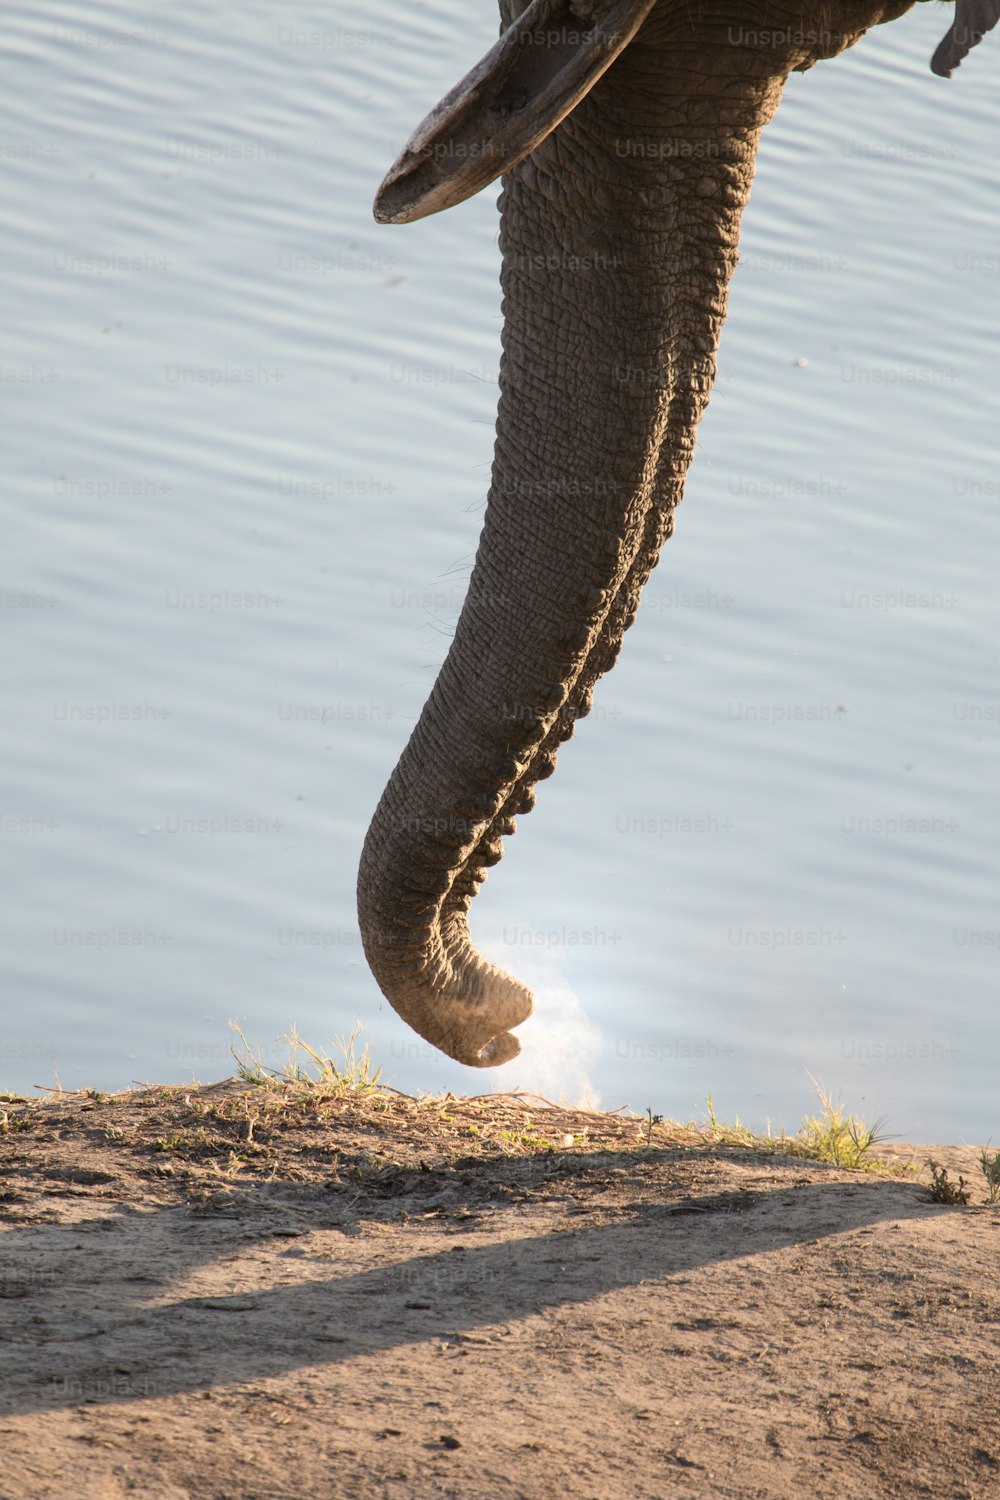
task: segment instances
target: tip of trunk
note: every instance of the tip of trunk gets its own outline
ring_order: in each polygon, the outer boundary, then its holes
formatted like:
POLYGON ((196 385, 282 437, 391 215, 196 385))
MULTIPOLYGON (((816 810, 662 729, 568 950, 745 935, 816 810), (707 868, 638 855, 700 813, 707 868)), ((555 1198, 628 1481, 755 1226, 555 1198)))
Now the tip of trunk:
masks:
POLYGON ((482 957, 474 947, 463 924, 448 942, 436 933, 421 949, 404 958, 396 944, 362 919, 362 934, 366 955, 379 987, 394 1009, 421 1037, 455 1060, 472 1067, 497 1067, 517 1057, 522 1046, 511 1030, 529 1018, 535 1005, 532 990, 482 957))

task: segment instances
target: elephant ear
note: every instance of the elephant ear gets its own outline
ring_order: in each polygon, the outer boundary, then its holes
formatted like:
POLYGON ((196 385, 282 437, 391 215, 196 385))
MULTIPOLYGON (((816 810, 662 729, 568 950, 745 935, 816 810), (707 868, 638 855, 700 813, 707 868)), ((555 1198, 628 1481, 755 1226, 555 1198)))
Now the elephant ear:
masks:
POLYGON ((375 200, 375 219, 384 223, 407 223, 460 203, 489 184, 529 154, 575 107, 633 38, 657 0, 533 0, 495 45, 423 120, 384 179, 375 200))
POLYGON ((952 25, 935 51, 930 65, 932 72, 943 77, 950 77, 952 72, 986 33, 995 27, 1000 17, 1000 0, 956 0, 955 16, 952 25))

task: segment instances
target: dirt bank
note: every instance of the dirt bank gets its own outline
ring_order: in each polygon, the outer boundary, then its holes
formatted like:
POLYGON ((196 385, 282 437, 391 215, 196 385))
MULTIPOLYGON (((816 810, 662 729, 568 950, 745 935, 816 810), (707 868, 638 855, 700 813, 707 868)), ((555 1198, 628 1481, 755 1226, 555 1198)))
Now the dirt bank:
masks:
POLYGON ((0 1500, 181 1500, 319 1500, 323 1497, 571 1498, 997 1496, 1000 1488, 1000 1210, 932 1204, 923 1159, 932 1154, 982 1194, 975 1150, 897 1146, 897 1163, 913 1158, 920 1176, 885 1178, 707 1142, 695 1132, 612 1115, 559 1111, 525 1099, 415 1101, 391 1092, 327 1101, 233 1084, 0 1104, 0 1500))

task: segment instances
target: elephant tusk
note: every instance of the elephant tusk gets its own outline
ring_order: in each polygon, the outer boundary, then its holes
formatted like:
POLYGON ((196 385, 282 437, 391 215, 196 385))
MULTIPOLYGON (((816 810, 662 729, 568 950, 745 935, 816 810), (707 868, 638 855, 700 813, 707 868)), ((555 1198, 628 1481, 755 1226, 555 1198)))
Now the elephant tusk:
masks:
POLYGON ((456 205, 481 190, 528 155, 570 113, 633 38, 657 0, 612 0, 602 6, 599 0, 536 0, 509 26, 500 39, 420 124, 383 180, 375 199, 374 216, 381 223, 407 223, 456 205))

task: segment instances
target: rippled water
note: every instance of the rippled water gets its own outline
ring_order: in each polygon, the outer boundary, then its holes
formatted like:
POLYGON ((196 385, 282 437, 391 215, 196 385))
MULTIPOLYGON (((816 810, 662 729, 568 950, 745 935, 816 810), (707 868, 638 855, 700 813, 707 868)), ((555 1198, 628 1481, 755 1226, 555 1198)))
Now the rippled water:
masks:
POLYGON ((908 1137, 978 1139, 996 1132, 998 944, 996 771, 1000 709, 996 351, 1000 334, 995 137, 1000 50, 990 38, 948 84, 926 70, 948 13, 928 6, 790 84, 763 147, 711 406, 678 525, 617 667, 476 905, 474 928, 487 950, 540 988, 523 1059, 499 1074, 472 1073, 423 1046, 381 1000, 358 946, 352 887, 364 828, 447 646, 477 539, 492 445, 499 324, 494 193, 407 230, 378 229, 369 216, 373 189, 410 128, 495 36, 492 8, 445 5, 174 4, 152 21, 142 6, 34 2, 8 6, 9 82, 1 103, 4 189, 4 675, 2 1088, 217 1077, 230 1070, 228 1017, 275 1062, 289 1025, 318 1046, 362 1021, 388 1079, 404 1089, 527 1087, 687 1116, 712 1092, 719 1111, 794 1125, 811 1100, 810 1075, 908 1137))

